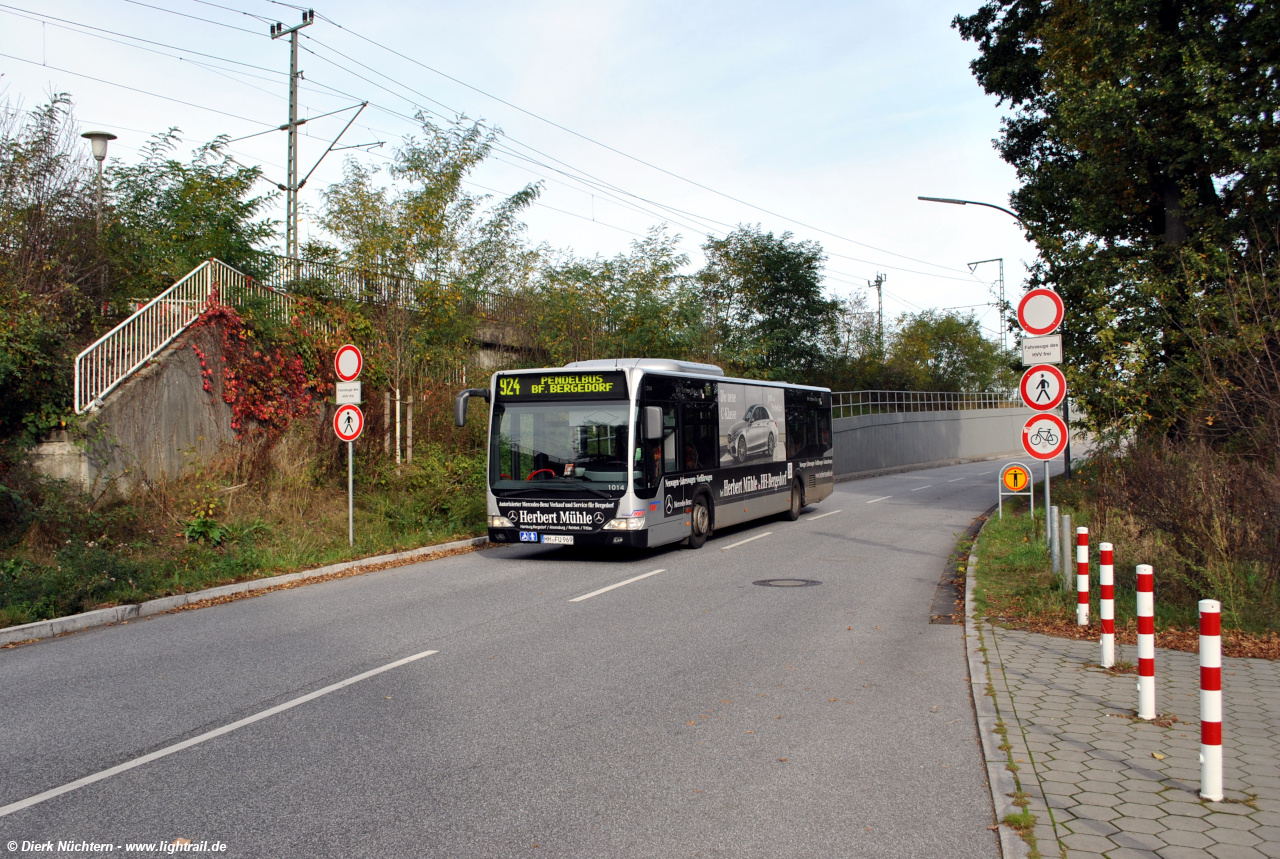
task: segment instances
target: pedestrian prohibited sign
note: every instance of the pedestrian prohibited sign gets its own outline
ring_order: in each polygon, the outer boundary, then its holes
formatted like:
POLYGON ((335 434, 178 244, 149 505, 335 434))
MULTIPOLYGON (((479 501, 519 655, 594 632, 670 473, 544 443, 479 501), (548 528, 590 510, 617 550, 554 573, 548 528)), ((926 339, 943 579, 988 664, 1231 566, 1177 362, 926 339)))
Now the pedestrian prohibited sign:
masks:
POLYGON ((1064 421, 1056 415, 1046 412, 1032 417, 1025 423, 1022 434, 1022 445, 1027 454, 1039 460, 1050 460, 1062 453, 1068 441, 1068 428, 1064 421))
POLYGON ((1030 291, 1021 299, 1017 308, 1017 318, 1020 326, 1031 336, 1041 336, 1049 334, 1058 328, 1064 318, 1064 305, 1060 296, 1051 289, 1038 288, 1030 291))
POLYGON ((342 441, 351 442, 358 438, 363 429, 364 419, 363 413, 357 405, 349 404, 340 407, 334 415, 334 428, 337 435, 342 441))
POLYGON ((1001 481, 1005 488, 1012 492, 1023 492, 1030 482, 1030 476, 1027 467, 1017 463, 1013 463, 1005 467, 1001 474, 1001 481))
POLYGON ((1066 382, 1064 374, 1055 366, 1048 364, 1040 364, 1027 369, 1021 378, 1020 389, 1022 400, 1027 407, 1041 411, 1054 409, 1061 404, 1066 393, 1066 382))

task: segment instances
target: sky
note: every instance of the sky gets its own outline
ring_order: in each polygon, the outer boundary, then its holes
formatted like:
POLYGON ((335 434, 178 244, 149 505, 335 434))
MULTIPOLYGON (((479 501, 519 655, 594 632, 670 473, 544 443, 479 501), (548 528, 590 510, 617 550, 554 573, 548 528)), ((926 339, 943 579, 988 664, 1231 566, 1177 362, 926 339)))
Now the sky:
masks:
MULTIPOLYGON (((885 319, 927 308, 955 308, 978 315, 989 337, 998 338, 999 316, 992 303, 999 264, 972 261, 1003 259, 1007 295, 1015 303, 1036 252, 1012 217, 993 209, 920 202, 920 194, 1007 205, 1018 178, 992 148, 1007 110, 983 93, 967 68, 976 51, 949 26, 955 14, 974 12, 979 0, 927 0, 764 3, 739 0, 616 2, 608 0, 506 0, 444 3, 433 0, 319 0, 314 23, 300 31, 300 117, 317 117, 300 136, 301 172, 309 171, 355 111, 319 115, 370 101, 338 145, 384 142, 380 148, 337 151, 324 158, 301 194, 301 238, 326 238, 312 219, 324 187, 340 178, 344 156, 384 168, 422 109, 438 122, 463 114, 502 129, 503 139, 467 190, 507 195, 534 181, 544 182, 542 197, 525 216, 530 240, 585 256, 622 254, 651 227, 665 222, 698 267, 701 243, 742 223, 820 243, 826 253, 825 286, 834 297, 866 294, 868 281, 883 272, 885 319)), ((0 0, 0 102, 30 110, 56 92, 69 92, 82 128, 115 132, 108 157, 132 162, 151 135, 178 126, 186 152, 222 133, 235 138, 267 132, 229 145, 236 160, 264 169, 263 193, 285 178, 286 134, 273 129, 288 121, 288 39, 271 40, 270 23, 299 24, 303 7, 267 0, 0 0)), ((272 216, 283 219, 283 194, 272 216)))

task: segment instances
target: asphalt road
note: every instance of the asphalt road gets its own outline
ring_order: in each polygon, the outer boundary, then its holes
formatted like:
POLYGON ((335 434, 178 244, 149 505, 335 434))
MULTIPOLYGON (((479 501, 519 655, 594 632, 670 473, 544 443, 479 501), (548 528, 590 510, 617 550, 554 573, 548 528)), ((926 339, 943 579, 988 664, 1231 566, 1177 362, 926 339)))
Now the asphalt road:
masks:
POLYGON ((50 640, 0 653, 0 807, 117 767, 120 771, 0 817, 0 844, 50 841, 132 842, 222 842, 227 856, 622 857, 999 856, 970 697, 960 626, 929 624, 930 603, 956 537, 994 500, 997 463, 977 463, 844 483, 795 523, 774 518, 719 533, 697 552, 676 547, 624 555, 535 547, 502 547, 50 640), (817 580, 807 587, 767 587, 753 583, 779 577, 817 580), (331 686, 429 650, 433 652, 336 689, 331 686), (263 712, 321 690, 318 696, 262 718, 263 712), (575 599, 656 570, 653 574, 585 599, 575 599))

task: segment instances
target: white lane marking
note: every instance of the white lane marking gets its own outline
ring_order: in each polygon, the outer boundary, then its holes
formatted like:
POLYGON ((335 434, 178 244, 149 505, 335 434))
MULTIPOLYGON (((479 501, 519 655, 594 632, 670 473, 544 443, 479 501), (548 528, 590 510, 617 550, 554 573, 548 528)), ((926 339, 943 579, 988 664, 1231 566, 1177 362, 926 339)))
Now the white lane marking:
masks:
POLYGON ((889 496, 885 496, 867 501, 866 504, 874 503, 894 497, 891 495, 889 496))
POLYGON ((725 551, 761 538, 771 535, 774 532, 763 532, 763 533, 753 536, 726 546, 721 549, 721 551, 725 551))
POLYGON ((648 577, 664 572, 664 569, 658 569, 653 571, 625 580, 581 596, 571 599, 570 602, 579 602, 648 577))
POLYGON ((932 484, 923 486, 910 490, 911 492, 918 491, 928 488, 931 488, 932 484))
POLYGON ((922 476, 912 476, 904 475, 898 474, 900 475, 893 475, 901 479, 913 480, 917 480, 930 479, 922 476))
POLYGON ((51 789, 22 800, 0 807, 0 818, 56 797, 143 765, 218 737, 290 709, 371 677, 434 654, 439 651, 429 650, 398 660, 304 695, 242 719, 107 769, 51 789))
POLYGON ((978 477, 979 476, 983 476, 995 473, 994 471, 986 471, 979 473, 978 477))
POLYGON ((961 477, 963 478, 958 478, 947 481, 948 482, 956 482, 967 479, 968 478, 961 477))
POLYGON ((811 521, 819 519, 842 512, 841 508, 832 511, 815 516, 805 517, 811 521))

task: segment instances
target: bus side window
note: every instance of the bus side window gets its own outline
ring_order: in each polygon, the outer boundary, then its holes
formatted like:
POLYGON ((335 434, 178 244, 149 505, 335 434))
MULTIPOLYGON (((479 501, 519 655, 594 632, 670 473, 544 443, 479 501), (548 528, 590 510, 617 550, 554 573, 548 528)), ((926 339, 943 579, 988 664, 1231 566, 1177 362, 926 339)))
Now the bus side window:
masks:
POLYGON ((676 411, 673 404, 662 404, 664 437, 662 444, 662 473, 667 474, 676 472, 680 470, 677 454, 676 411))
POLYGON ((716 465, 719 437, 717 415, 714 404, 693 404, 684 406, 682 423, 683 447, 682 470, 687 471, 706 469, 716 465))

